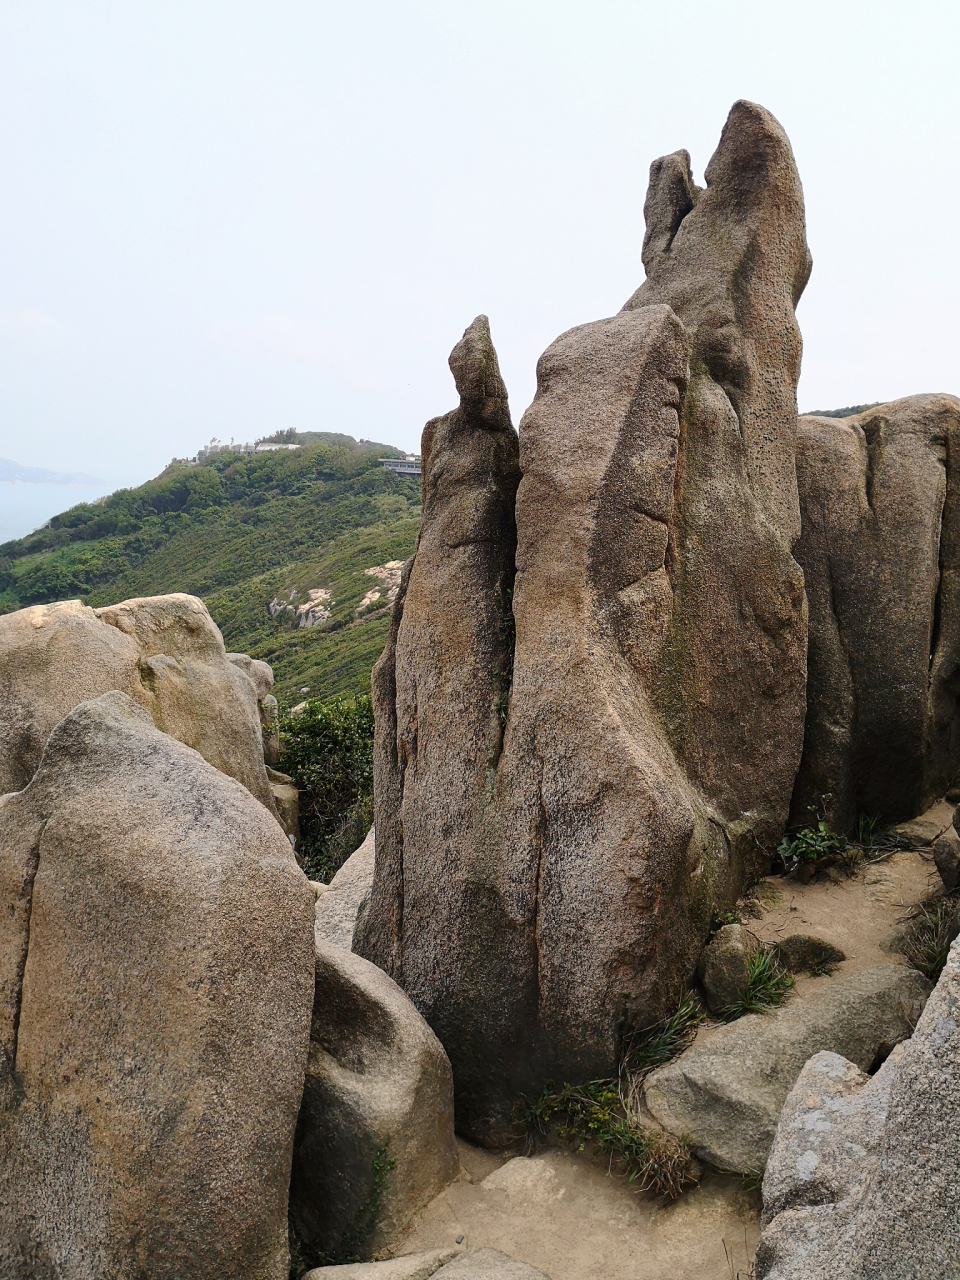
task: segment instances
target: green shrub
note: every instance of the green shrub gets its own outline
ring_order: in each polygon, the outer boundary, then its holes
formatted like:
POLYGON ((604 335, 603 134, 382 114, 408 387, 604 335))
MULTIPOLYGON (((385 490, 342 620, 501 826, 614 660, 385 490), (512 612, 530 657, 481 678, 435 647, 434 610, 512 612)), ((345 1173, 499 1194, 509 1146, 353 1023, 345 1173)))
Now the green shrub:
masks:
POLYGON ((353 699, 312 700, 296 715, 286 706, 281 707, 280 720, 282 752, 278 767, 292 777, 300 792, 301 851, 307 875, 326 884, 361 842, 372 824, 373 754, 374 717, 370 695, 360 695, 353 699))

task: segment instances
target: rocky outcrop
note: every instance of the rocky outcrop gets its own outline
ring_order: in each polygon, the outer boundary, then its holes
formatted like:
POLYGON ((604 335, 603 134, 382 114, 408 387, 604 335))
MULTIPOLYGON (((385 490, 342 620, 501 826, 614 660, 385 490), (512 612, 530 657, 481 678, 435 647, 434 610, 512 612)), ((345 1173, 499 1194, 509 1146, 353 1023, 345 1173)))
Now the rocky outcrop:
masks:
POLYGON ((795 791, 792 820, 804 826, 825 795, 826 812, 835 828, 851 832, 860 813, 891 822, 912 818, 944 793, 960 766, 960 521, 960 477, 954 465, 960 445, 960 400, 946 395, 920 395, 885 404, 844 420, 812 416, 799 419, 797 469, 804 525, 796 554, 804 570, 810 610, 808 705, 803 757, 795 791))
POLYGON ((287 1180, 308 1046, 312 992, 313 895, 278 824, 243 786, 207 764, 197 753, 155 728, 148 714, 122 693, 113 692, 74 708, 51 733, 38 768, 27 788, 0 800, 0 1274, 13 1280, 126 1280, 138 1274, 157 1280, 287 1280, 287 1180))
POLYGON ((800 527, 793 458, 800 342, 793 309, 809 273, 800 185, 786 136, 764 109, 739 102, 731 112, 702 193, 693 186, 684 152, 652 166, 644 257, 649 280, 617 316, 570 330, 539 360, 537 397, 520 425, 519 454, 485 319, 475 322, 450 358, 462 404, 423 433, 424 509, 419 547, 401 582, 388 645, 375 672, 377 857, 373 891, 353 944, 402 984, 448 1048, 457 1084, 458 1124, 475 1140, 497 1142, 508 1136, 516 1097, 537 1093, 545 1081, 612 1075, 621 1034, 663 1016, 694 969, 715 905, 734 902, 745 876, 783 827, 802 742, 805 658, 803 577, 790 552, 800 527))
POLYGON ((268 663, 254 659, 245 654, 231 652, 226 654, 227 659, 247 675, 255 689, 262 732, 264 759, 268 767, 277 764, 280 753, 279 718, 279 706, 276 698, 271 692, 274 682, 273 670, 268 663))
POLYGON ((459 1164, 453 1132, 453 1084, 449 1061, 435 1035, 402 991, 374 965, 320 937, 316 942, 314 1005, 306 1079, 296 1135, 290 1189, 290 1227, 305 1262, 389 1252, 419 1210, 458 1174, 459 1164))
POLYGON ((929 990, 929 984, 918 972, 904 965, 887 965, 826 980, 789 1000, 784 1007, 762 1014, 752 1014, 700 1034, 692 1048, 650 1075, 644 1086, 644 1103, 654 1119, 670 1132, 691 1139, 697 1156, 718 1168, 747 1174, 763 1168, 772 1144, 781 1107, 809 1057, 822 1050, 840 1053, 868 1071, 911 1033, 929 990))
POLYGON ((840 1055, 820 1052, 808 1062, 784 1105, 763 1183, 763 1232, 757 1255, 757 1276, 764 1280, 817 1280, 828 1275, 853 1280, 953 1280, 960 1272, 960 1042, 960 943, 954 943, 939 981, 911 1038, 895 1051, 872 1079, 840 1055))
POLYGON ((375 830, 371 829, 364 841, 337 871, 328 885, 315 884, 317 896, 315 929, 318 939, 325 939, 349 951, 352 946, 358 915, 372 888, 375 857, 375 830))
POLYGON ((228 658, 220 633, 201 600, 187 594, 134 599, 94 611, 77 600, 33 607, 0 617, 0 794, 22 789, 33 776, 51 729, 78 704, 112 690, 122 691, 147 710, 158 728, 201 753, 207 761, 242 784, 273 813, 273 802, 265 769, 258 703, 259 687, 267 686, 268 665, 246 658, 249 671, 228 658))

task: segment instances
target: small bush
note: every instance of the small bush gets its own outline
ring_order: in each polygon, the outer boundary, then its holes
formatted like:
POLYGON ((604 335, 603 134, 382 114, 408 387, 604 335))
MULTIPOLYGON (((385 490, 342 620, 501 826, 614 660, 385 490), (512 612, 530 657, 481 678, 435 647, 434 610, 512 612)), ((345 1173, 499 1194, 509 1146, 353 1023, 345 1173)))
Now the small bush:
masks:
POLYGON ((545 1134, 552 1127, 559 1138, 579 1141, 581 1148, 588 1140, 619 1161, 629 1180, 641 1190, 647 1189, 676 1198, 685 1186, 697 1180, 698 1171, 693 1161, 689 1142, 665 1132, 646 1128, 626 1112, 615 1080, 599 1080, 580 1086, 565 1085, 557 1091, 550 1081, 543 1094, 526 1113, 526 1122, 545 1134))
POLYGON ((726 1007, 722 1012, 723 1019, 728 1022, 750 1013, 763 1013, 769 1008, 782 1006, 795 984, 794 977, 782 967, 773 949, 761 947, 751 959, 747 985, 742 999, 726 1007))
POLYGON ((929 898, 912 909, 906 918, 906 926, 897 948, 912 966, 933 982, 937 981, 945 964, 951 944, 960 931, 960 899, 954 896, 939 894, 929 898))
POLYGON ((370 695, 361 695, 351 700, 311 701, 296 716, 286 707, 281 707, 280 723, 282 752, 278 767, 290 775, 300 792, 301 856, 306 874, 326 884, 363 839, 372 824, 373 744, 374 720, 370 695))

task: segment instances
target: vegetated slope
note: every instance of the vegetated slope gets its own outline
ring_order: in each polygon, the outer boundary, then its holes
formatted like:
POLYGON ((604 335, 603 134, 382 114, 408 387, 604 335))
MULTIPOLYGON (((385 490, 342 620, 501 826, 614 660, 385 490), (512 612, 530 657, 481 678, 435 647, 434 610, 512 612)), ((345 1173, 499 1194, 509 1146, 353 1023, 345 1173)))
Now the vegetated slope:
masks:
POLYGON ((379 458, 398 453, 391 448, 339 436, 307 441, 300 449, 249 456, 223 453, 198 468, 175 461, 156 479, 93 504, 76 505, 30 536, 0 545, 0 612, 77 596, 94 607, 134 596, 184 591, 204 598, 230 649, 249 653, 274 665, 278 696, 298 698, 300 689, 309 685, 311 698, 368 691, 370 671, 382 647, 388 629, 391 569, 368 572, 411 555, 419 527, 420 484, 381 468, 379 458), (322 601, 318 626, 300 626, 311 591, 322 601))

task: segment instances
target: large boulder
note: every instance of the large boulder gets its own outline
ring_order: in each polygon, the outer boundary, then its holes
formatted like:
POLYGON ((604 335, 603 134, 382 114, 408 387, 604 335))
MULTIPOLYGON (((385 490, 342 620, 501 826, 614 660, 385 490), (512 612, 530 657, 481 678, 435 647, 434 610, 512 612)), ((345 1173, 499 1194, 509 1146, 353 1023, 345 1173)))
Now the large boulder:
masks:
POLYGON ((313 1016, 305 1084, 295 1143, 290 1190, 290 1225, 305 1264, 381 1254, 393 1248, 416 1214, 459 1173, 459 1163, 453 1131, 453 1084, 450 1065, 439 1041, 405 994, 377 967, 324 938, 316 938, 313 1016))
POLYGON ((312 893, 279 826, 248 790, 153 725, 148 714, 121 692, 113 692, 76 707, 54 730, 27 789, 0 798, 0 1274, 13 1280, 207 1280, 286 1280, 289 1170, 308 1047, 312 993, 312 893))
POLYGON ((759 951, 761 944, 754 934, 738 923, 722 927, 704 949, 698 963, 697 972, 709 1009, 719 1014, 743 998, 749 982, 752 962, 759 951))
POLYGON ((401 582, 388 643, 374 674, 377 859, 373 889, 353 945, 402 984, 446 1045, 457 1082, 458 1125, 481 1143, 507 1139, 517 1096, 534 1096, 547 1081, 612 1075, 622 1034, 663 1017, 694 970, 715 906, 733 903, 746 877, 783 828, 802 743, 806 620, 802 575, 790 552, 800 527, 793 461, 800 340, 793 309, 809 273, 801 190, 787 137, 764 109, 738 102, 730 115, 702 193, 693 186, 684 152, 652 166, 644 256, 649 280, 619 314, 561 335, 539 360, 536 400, 514 436, 485 318, 474 323, 450 358, 462 404, 423 433, 424 511, 419 547, 401 582))
POLYGON ((214 766, 240 782, 273 813, 274 807, 264 761, 257 689, 267 687, 267 664, 247 660, 249 671, 228 658, 220 633, 201 600, 184 594, 134 599, 94 611, 77 600, 35 606, 0 617, 0 794, 22 789, 33 776, 51 729, 78 704, 115 689, 125 693, 148 711, 157 727, 196 750, 214 766))
POLYGON ((891 823, 915 817, 941 796, 960 768, 960 721, 956 709, 960 684, 960 474, 953 466, 960 448, 960 399, 945 395, 919 395, 882 405, 845 419, 810 416, 799 419, 796 463, 804 525, 796 554, 804 570, 810 611, 808 705, 803 757, 796 785, 792 818, 797 824, 809 823, 809 810, 823 804, 834 827, 850 832, 861 812, 891 823))
POLYGON ((856 1280, 954 1280, 960 1273, 960 1144, 960 942, 954 943, 939 981, 911 1038, 897 1050, 871 1079, 839 1054, 819 1053, 808 1062, 784 1105, 763 1183, 763 1231, 757 1257, 757 1276, 765 1280, 817 1280, 826 1275, 856 1280))
POLYGON ((363 842, 337 871, 328 885, 320 884, 315 885, 317 896, 315 930, 318 938, 333 942, 347 950, 351 949, 359 913, 370 893, 373 881, 375 858, 375 832, 372 827, 363 842))
POLYGON ((892 964, 820 981, 782 1007, 763 1014, 751 1014, 699 1035, 693 1046, 646 1078, 643 1099, 651 1115, 670 1132, 690 1139, 698 1156, 717 1168, 749 1174, 765 1167, 782 1105, 809 1057, 822 1050, 841 1053, 867 1071, 910 1034, 930 988, 928 981, 908 966, 892 964))

